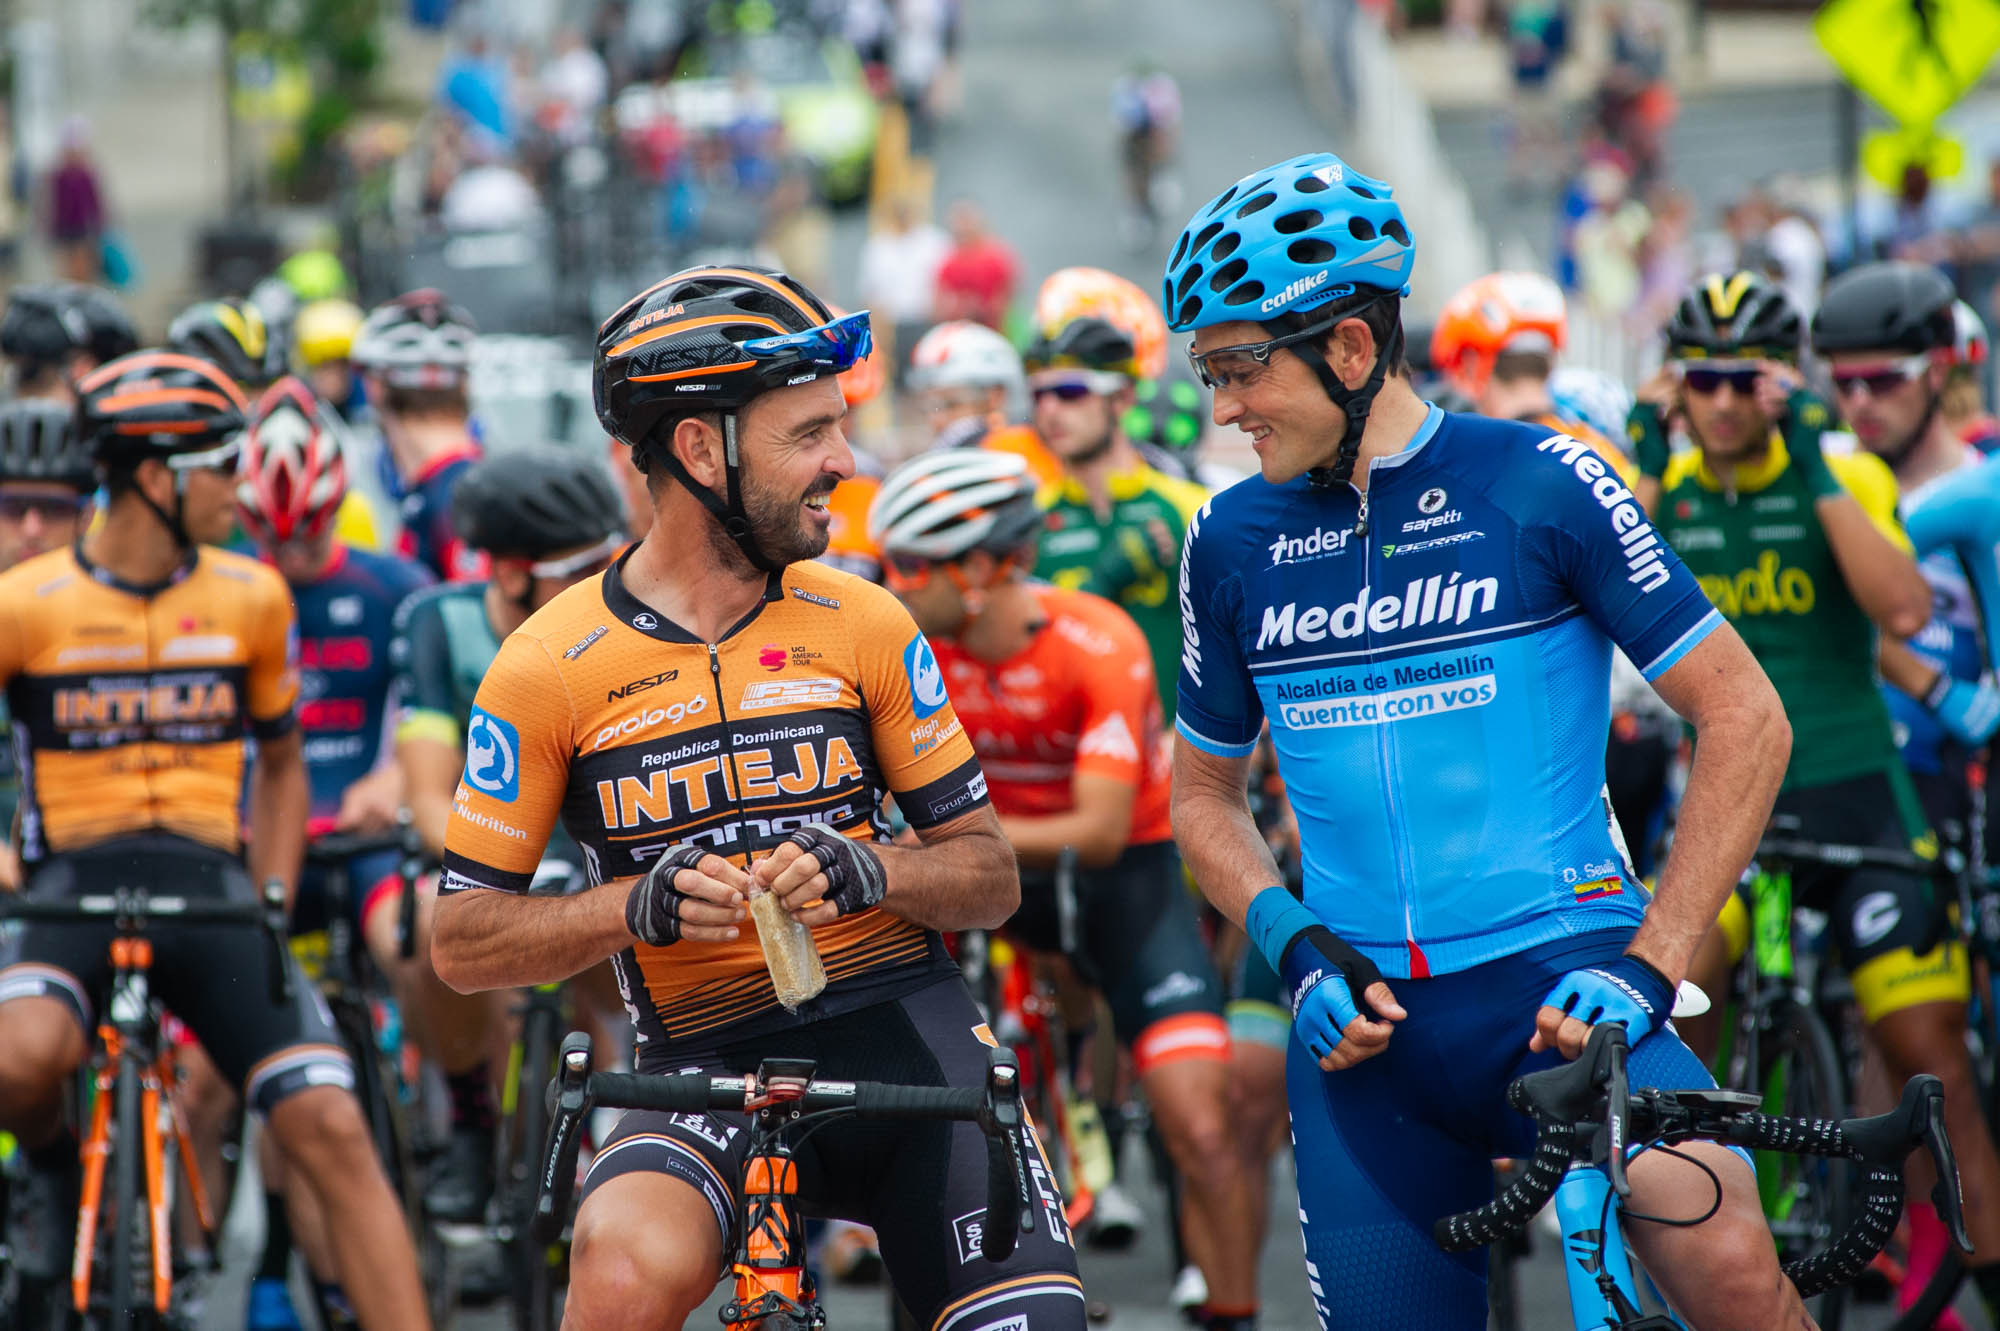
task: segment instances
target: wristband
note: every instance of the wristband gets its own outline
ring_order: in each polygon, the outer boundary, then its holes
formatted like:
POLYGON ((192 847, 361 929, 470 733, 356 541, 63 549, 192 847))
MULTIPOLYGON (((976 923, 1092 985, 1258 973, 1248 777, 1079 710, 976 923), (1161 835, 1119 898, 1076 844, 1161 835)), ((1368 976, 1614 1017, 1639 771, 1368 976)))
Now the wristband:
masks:
POLYGON ((1322 921, 1280 885, 1262 890, 1252 901, 1245 918, 1245 931, 1275 972, 1282 974, 1284 956, 1291 943, 1306 930, 1324 926, 1322 921))

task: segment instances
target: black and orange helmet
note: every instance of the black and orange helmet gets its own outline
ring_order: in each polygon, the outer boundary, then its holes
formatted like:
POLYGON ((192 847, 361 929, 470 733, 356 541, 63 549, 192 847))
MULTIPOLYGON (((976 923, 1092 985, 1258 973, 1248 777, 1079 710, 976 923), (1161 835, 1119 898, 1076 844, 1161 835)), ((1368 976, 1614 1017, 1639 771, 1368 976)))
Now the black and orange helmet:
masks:
POLYGON ((121 357, 85 374, 77 383, 77 432, 100 464, 135 463, 151 456, 166 460, 237 444, 249 421, 251 407, 234 379, 211 361, 171 351, 144 350, 121 357))
POLYGON ((594 399, 600 422, 608 433, 641 452, 660 426, 706 410, 733 414, 764 391, 842 373, 872 349, 868 312, 840 317, 802 284, 784 273, 749 265, 695 267, 674 274, 631 299, 601 326, 594 372, 594 399))

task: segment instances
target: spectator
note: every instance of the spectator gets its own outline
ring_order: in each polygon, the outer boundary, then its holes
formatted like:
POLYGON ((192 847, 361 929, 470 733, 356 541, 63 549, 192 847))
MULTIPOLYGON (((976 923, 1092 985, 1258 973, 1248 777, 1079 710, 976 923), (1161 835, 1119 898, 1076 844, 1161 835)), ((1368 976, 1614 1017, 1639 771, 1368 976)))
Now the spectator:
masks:
POLYGON ((1607 157, 1587 165, 1583 173, 1583 193, 1590 206, 1573 231, 1578 288, 1587 307, 1597 314, 1615 318, 1624 316, 1637 305, 1641 291, 1639 256, 1641 243, 1652 225, 1646 206, 1630 196, 1631 180, 1617 162, 1607 157))
POLYGON ((106 219, 96 168, 90 151, 88 123, 74 115, 63 124, 60 157, 50 176, 48 226, 50 240, 56 252, 60 275, 74 282, 95 283, 102 277, 102 235, 106 219))
POLYGON ((890 70, 895 93, 909 121, 909 145, 911 153, 922 158, 931 156, 935 122, 935 87, 946 60, 945 40, 948 15, 945 0, 896 0, 890 70))
POLYGON ((440 218, 446 228, 455 231, 495 231, 529 226, 541 216, 542 204, 534 185, 518 169, 495 160, 470 165, 453 179, 441 198, 440 218))
POLYGON ((566 27, 556 34, 551 55, 540 71, 539 88, 544 126, 558 143, 573 146, 589 138, 593 120, 606 103, 610 79, 603 59, 585 43, 579 31, 566 27))
POLYGON ((488 153, 504 153, 511 149, 514 131, 510 89, 511 75, 506 61, 492 54, 485 34, 475 31, 467 37, 462 51, 446 60, 440 73, 438 101, 464 123, 471 136, 485 140, 482 146, 488 153))
POLYGON ((1827 249, 1819 229, 1793 183, 1771 190, 1771 218, 1762 238, 1762 246, 1769 259, 1765 270, 1781 285, 1797 310, 1817 310, 1827 267, 1827 249))
POLYGON ((1957 246, 1957 283, 1960 296, 1976 311, 1989 318, 1994 314, 1993 297, 2000 288, 2000 157, 1989 162, 1988 193, 1986 200, 1968 220, 1957 246))
POLYGON ((1663 325, 1697 275, 1691 232, 1694 206, 1685 191, 1660 184, 1650 193, 1648 203, 1652 221, 1639 246, 1640 294, 1628 320, 1636 337, 1649 337, 1663 325))
POLYGON ((1507 34, 1514 93, 1510 176, 1517 186, 1547 181, 1555 169, 1561 145, 1561 117, 1552 84, 1555 72, 1567 52, 1567 17, 1561 0, 1519 0, 1509 9, 1507 34))
POLYGON ((950 211, 950 228, 953 246, 938 270, 936 315, 939 321, 969 319, 1001 331, 1019 278, 1019 261, 1010 247, 987 230, 983 215, 974 203, 961 199, 950 211))
POLYGON ((906 349, 913 348, 925 329, 940 320, 936 312, 939 272, 951 248, 951 237, 923 217, 915 200, 906 195, 892 198, 883 211, 882 225, 870 233, 861 253, 857 285, 863 304, 872 310, 875 329, 890 331, 896 386, 902 388, 907 369, 906 349))

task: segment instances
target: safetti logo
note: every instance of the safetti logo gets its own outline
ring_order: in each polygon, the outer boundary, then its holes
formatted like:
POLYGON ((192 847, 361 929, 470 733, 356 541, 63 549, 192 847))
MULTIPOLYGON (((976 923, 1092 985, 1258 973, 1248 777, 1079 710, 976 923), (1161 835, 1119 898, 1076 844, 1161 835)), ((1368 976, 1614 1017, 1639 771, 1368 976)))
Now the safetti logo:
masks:
POLYGON ((1260 311, 1267 313, 1279 308, 1300 296, 1317 288, 1327 280, 1328 270, 1323 269, 1315 274, 1295 280, 1284 288, 1275 296, 1265 299, 1260 306, 1260 311))
POLYGON ((1270 546, 1273 565, 1310 559, 1344 552, 1352 532, 1351 528, 1320 528, 1303 537, 1292 537, 1281 534, 1270 546))

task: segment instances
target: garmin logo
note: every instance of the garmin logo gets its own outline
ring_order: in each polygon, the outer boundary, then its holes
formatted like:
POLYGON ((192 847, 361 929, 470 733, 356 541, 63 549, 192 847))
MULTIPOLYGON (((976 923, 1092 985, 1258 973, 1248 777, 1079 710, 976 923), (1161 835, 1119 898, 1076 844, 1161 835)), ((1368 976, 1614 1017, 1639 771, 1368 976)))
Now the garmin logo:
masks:
POLYGON ((1351 529, 1321 528, 1303 537, 1289 537, 1282 534, 1270 546, 1273 565, 1304 560, 1343 552, 1352 533, 1351 529))
POLYGON ((1374 596, 1371 586, 1363 585, 1355 599, 1333 608, 1310 605, 1301 610, 1297 602, 1264 609, 1256 649, 1361 636, 1366 631, 1382 633, 1440 624, 1465 624, 1473 615, 1490 613, 1498 603, 1498 578, 1488 577, 1461 582, 1461 574, 1454 571, 1447 580, 1442 574, 1409 582, 1402 595, 1374 596))
POLYGON ((1323 269, 1313 275, 1295 280, 1284 288, 1276 295, 1261 302, 1260 311, 1268 313, 1313 290, 1321 285, 1327 280, 1328 270, 1323 269))
POLYGON ((1670 575, 1662 557, 1665 551, 1658 534, 1631 493, 1589 446, 1564 435, 1553 435, 1538 444, 1538 451, 1553 453, 1589 486, 1590 494, 1608 514, 1613 531, 1617 534, 1628 571, 1628 582, 1638 585, 1642 592, 1651 592, 1669 581, 1670 575))

